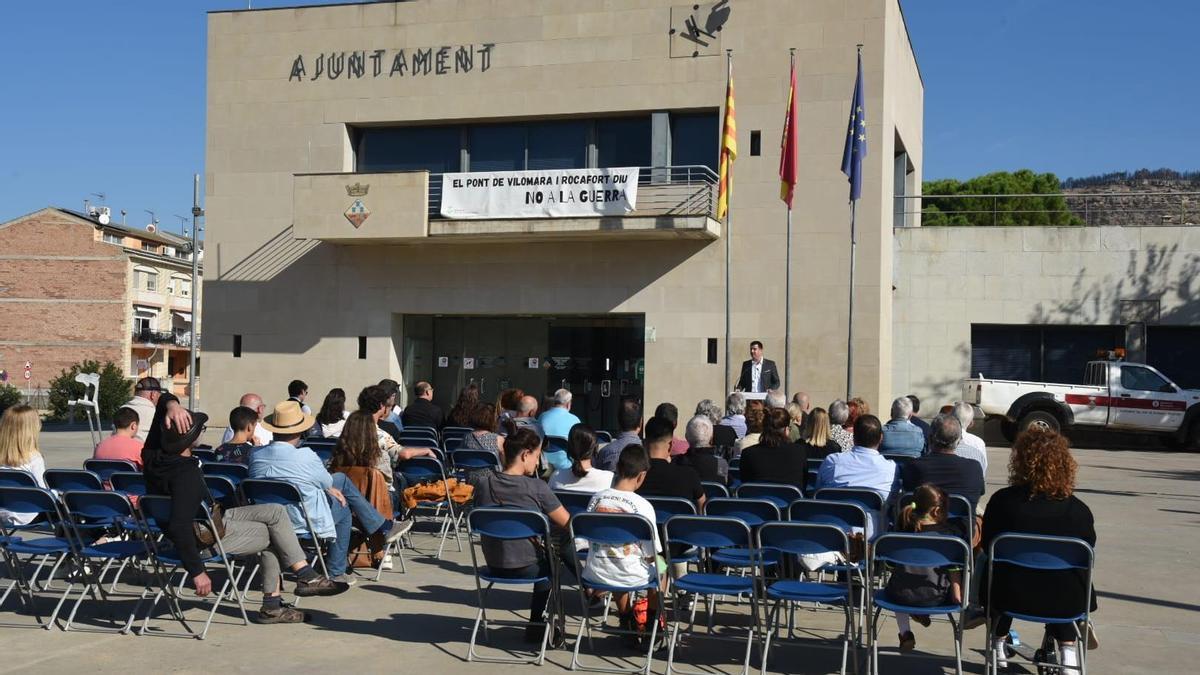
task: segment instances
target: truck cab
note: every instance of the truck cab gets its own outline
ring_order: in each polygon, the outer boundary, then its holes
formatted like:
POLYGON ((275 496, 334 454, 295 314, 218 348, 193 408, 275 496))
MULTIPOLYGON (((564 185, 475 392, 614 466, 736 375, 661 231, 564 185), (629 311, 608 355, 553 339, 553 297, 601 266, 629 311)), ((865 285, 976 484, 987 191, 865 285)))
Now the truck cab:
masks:
POLYGON ((1088 363, 1085 378, 1086 385, 1107 388, 1107 396, 1096 396, 1089 394, 1066 394, 1066 402, 1072 409, 1075 424, 1096 425, 1136 430, 1174 431, 1181 428, 1188 406, 1197 399, 1197 392, 1182 389, 1152 366, 1115 361, 1093 361, 1088 363))

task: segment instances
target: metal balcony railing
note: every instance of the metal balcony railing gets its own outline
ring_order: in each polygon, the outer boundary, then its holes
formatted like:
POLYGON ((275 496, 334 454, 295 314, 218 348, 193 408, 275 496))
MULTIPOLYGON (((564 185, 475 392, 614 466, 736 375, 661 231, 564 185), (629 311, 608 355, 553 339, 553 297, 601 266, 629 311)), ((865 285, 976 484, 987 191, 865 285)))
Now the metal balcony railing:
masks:
POLYGON ((136 343, 159 344, 175 344, 176 337, 174 332, 168 331, 141 330, 132 332, 132 341, 136 343))
MULTIPOLYGON (((639 172, 636 208, 628 217, 649 216, 682 216, 713 215, 716 203, 718 176, 711 168, 701 165, 641 167, 639 172)), ((431 173, 429 177, 429 219, 434 220, 444 220, 440 213, 442 197, 442 173, 431 173)))

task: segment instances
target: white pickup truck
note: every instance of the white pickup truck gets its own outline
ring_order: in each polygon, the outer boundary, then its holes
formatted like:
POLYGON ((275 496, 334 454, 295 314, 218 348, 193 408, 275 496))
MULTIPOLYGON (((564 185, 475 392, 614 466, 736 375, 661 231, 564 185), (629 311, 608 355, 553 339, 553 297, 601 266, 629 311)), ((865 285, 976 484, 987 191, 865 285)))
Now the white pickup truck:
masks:
POLYGON ((1098 360, 1087 363, 1084 385, 988 379, 982 377, 965 379, 963 383, 963 400, 978 405, 987 416, 1001 416, 1001 431, 1010 440, 1031 426, 1061 431, 1077 427, 1086 427, 1161 434, 1169 444, 1200 446, 1200 391, 1182 389, 1152 366, 1112 360, 1098 360))

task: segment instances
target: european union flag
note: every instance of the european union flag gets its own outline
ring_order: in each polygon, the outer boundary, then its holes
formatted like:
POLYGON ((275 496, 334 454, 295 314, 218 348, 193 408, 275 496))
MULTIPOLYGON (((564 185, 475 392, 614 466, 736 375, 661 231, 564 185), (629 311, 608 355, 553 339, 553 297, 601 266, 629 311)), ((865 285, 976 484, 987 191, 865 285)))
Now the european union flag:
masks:
POLYGON ((861 195, 862 169, 862 160, 867 155, 866 131, 865 98, 863 92, 863 70, 860 50, 858 57, 857 74, 852 104, 852 108, 844 150, 841 170, 848 177, 850 184, 850 201, 858 200, 861 195))

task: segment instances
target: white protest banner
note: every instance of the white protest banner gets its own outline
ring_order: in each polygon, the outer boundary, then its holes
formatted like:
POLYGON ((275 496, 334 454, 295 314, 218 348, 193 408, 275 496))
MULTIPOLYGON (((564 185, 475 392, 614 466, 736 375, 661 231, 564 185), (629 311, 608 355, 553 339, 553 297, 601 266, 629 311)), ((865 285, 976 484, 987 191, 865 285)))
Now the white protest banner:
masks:
POLYGON ((620 216, 635 211, 639 170, 636 166, 620 168, 571 169, 504 172, 475 172, 442 174, 440 215, 451 219, 521 218, 620 216))

